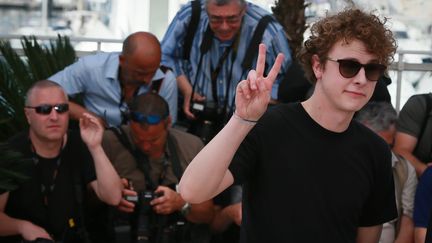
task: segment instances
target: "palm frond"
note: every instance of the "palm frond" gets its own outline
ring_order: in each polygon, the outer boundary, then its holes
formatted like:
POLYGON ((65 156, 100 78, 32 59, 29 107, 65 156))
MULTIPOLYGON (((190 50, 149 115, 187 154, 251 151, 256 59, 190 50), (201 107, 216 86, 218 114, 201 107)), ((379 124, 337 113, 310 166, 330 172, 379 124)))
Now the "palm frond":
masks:
POLYGON ((28 37, 22 36, 21 42, 25 56, 19 56, 16 50, 13 49, 9 41, 0 40, 0 51, 3 57, 0 61, 0 141, 3 141, 15 133, 24 129, 27 125, 26 119, 23 110, 25 98, 25 94, 29 88, 35 81, 45 79, 74 62, 76 58, 75 52, 68 38, 59 35, 57 40, 48 42, 40 42, 33 36, 28 37))

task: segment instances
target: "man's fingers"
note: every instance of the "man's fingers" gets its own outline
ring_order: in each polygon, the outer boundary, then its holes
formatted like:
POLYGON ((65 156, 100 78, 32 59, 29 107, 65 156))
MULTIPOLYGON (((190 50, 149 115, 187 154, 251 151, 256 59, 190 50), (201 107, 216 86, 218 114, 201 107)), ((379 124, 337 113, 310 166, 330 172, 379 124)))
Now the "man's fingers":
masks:
POLYGON ((263 77, 265 67, 266 53, 266 47, 265 45, 261 43, 259 46, 259 50, 257 59, 256 70, 256 74, 258 78, 261 77, 263 77))
POLYGON ((279 72, 285 57, 284 56, 282 53, 279 53, 268 75, 265 80, 267 85, 267 87, 271 87, 268 85, 272 85, 276 78, 279 72))

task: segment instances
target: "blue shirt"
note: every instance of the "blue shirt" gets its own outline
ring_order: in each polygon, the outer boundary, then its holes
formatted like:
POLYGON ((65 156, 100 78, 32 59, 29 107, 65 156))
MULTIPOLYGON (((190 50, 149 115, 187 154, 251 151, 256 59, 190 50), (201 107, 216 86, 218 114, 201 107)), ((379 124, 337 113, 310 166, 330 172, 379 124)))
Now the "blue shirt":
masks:
POLYGON ((432 211, 432 167, 429 166, 423 173, 419 179, 419 180, 415 196, 414 211, 413 218, 415 227, 427 228, 432 211))
MULTIPOLYGON (((215 37, 213 37, 211 49, 204 56, 198 71, 200 55, 201 57, 200 46, 209 22, 207 13, 204 6, 205 1, 201 1, 201 14, 199 24, 193 40, 189 61, 183 60, 183 43, 192 14, 191 4, 186 4, 177 14, 169 26, 167 31, 161 43, 162 47, 162 64, 172 68, 177 76, 184 74, 188 77, 192 85, 197 81, 195 91, 205 96, 209 101, 213 100, 210 70, 216 68, 219 58, 227 47, 231 46, 232 41, 228 41, 222 42, 215 37)), ((247 2, 247 10, 242 21, 242 25, 240 35, 240 40, 238 46, 237 55, 233 63, 231 59, 232 51, 225 61, 217 78, 217 93, 220 106, 225 99, 226 88, 230 72, 232 72, 231 82, 229 90, 228 104, 232 103, 235 93, 235 89, 238 82, 247 77, 248 70, 243 70, 241 64, 244 59, 245 53, 254 32, 256 25, 262 17, 271 14, 260 7, 247 2)), ((262 38, 262 42, 267 46, 266 60, 268 72, 272 66, 278 53, 283 53, 285 57, 280 73, 284 73, 287 69, 291 62, 291 54, 287 38, 281 25, 274 20, 268 24, 262 38)), ((272 98, 277 99, 277 94, 278 84, 281 79, 280 74, 272 89, 272 98)), ((255 67, 256 60, 254 60, 251 68, 255 67)))
MULTIPOLYGON (((77 94, 83 94, 83 101, 86 108, 102 118, 111 126, 117 126, 121 124, 122 118, 120 107, 126 104, 121 104, 121 88, 119 78, 119 53, 99 53, 94 55, 85 56, 81 58, 76 62, 50 77, 49 79, 60 84, 66 91, 68 95, 73 96, 77 94)), ((153 77, 152 81, 164 78, 161 85, 159 93, 169 104, 170 114, 174 124, 177 117, 177 84, 174 74, 170 71, 163 73, 159 68, 153 77)), ((148 92, 151 87, 151 84, 141 86, 137 94, 148 92)))

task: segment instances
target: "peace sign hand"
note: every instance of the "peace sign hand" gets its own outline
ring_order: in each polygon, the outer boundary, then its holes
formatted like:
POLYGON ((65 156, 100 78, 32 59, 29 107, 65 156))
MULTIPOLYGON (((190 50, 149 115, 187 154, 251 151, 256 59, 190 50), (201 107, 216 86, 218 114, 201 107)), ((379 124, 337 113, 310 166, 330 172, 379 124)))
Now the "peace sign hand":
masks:
POLYGON ((267 77, 264 77, 264 72, 266 56, 266 47, 264 44, 260 44, 256 67, 256 70, 251 70, 248 75, 247 79, 242 81, 237 85, 235 102, 236 108, 235 113, 241 118, 249 120, 257 120, 262 116, 266 109, 271 97, 272 86, 278 74, 285 56, 279 53, 272 68, 271 69, 267 77))

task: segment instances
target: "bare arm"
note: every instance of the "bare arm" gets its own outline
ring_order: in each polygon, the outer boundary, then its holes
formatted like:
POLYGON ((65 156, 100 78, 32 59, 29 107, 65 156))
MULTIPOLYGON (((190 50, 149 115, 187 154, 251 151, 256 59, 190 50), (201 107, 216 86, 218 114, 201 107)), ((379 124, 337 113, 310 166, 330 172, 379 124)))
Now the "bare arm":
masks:
POLYGON ((427 228, 421 227, 415 227, 414 234, 415 239, 415 243, 425 243, 426 238, 427 228))
MULTIPOLYGON (((159 186, 155 192, 163 195, 155 199, 150 202, 153 207, 154 211, 159 214, 170 214, 176 211, 181 211, 182 207, 186 204, 186 201, 182 198, 180 194, 168 187, 164 186, 159 186)), ((208 200, 198 204, 191 204, 191 211, 185 217, 190 221, 196 223, 210 223, 213 218, 213 205, 212 200, 208 200)))
POLYGON ((409 217, 405 215, 402 215, 400 222, 400 226, 399 231, 396 237, 395 242, 396 243, 412 243, 414 239, 414 225, 413 220, 409 217))
POLYGON ((122 192, 123 186, 119 177, 104 151, 101 145, 102 137, 104 129, 97 119, 97 118, 87 113, 83 113, 84 118, 80 118, 80 130, 82 139, 86 144, 93 158, 97 179, 91 183, 91 186, 99 198, 106 203, 112 205, 118 205, 120 201, 122 192))
MULTIPOLYGON (((182 94, 184 98, 183 105, 183 110, 186 116, 190 119, 195 119, 195 117, 192 112, 191 114, 190 107, 190 98, 192 94, 192 87, 190 82, 187 77, 183 74, 177 77, 177 84, 181 93, 182 94)), ((202 96, 195 92, 193 98, 193 100, 198 101, 204 101, 205 97, 202 96)))
POLYGON ((400 132, 396 132, 394 150, 408 160, 414 167, 418 176, 422 176, 421 175, 427 167, 427 165, 425 164, 416 157, 413 153, 418 141, 417 138, 411 135, 404 133, 400 132))
POLYGON ((243 119, 254 120, 258 120, 265 111, 269 102, 270 98, 271 87, 279 71, 282 62, 284 58, 282 54, 278 55, 274 65, 269 73, 268 77, 263 77, 263 73, 265 64, 265 45, 260 44, 256 70, 250 71, 247 79, 240 82, 237 87, 235 101, 236 107, 235 116, 232 117, 227 124, 201 151, 188 166, 180 182, 180 192, 182 196, 187 202, 198 203, 212 198, 233 183, 233 177, 228 168, 233 156, 243 140, 252 128, 253 124, 247 122, 243 119))
POLYGON ((204 223, 208 224, 213 220, 214 216, 214 207, 213 202, 212 200, 208 200, 198 204, 191 204, 191 209, 190 213, 186 215, 186 219, 191 222, 198 223, 204 223))
POLYGON ((357 231, 357 236, 356 243, 378 243, 378 242, 380 238, 382 227, 382 225, 376 225, 378 226, 363 227, 359 227, 357 231))
POLYGON ((241 203, 237 203, 225 207, 223 208, 218 207, 216 210, 214 218, 210 226, 212 231, 217 232, 221 232, 225 231, 228 227, 230 224, 234 223, 240 226, 241 225, 242 215, 241 203))
POLYGON ((0 236, 20 235, 26 240, 35 240, 36 238, 40 238, 51 239, 50 235, 42 228, 28 221, 14 218, 10 217, 4 213, 5 208, 9 195, 10 194, 7 192, 0 195, 0 236))

